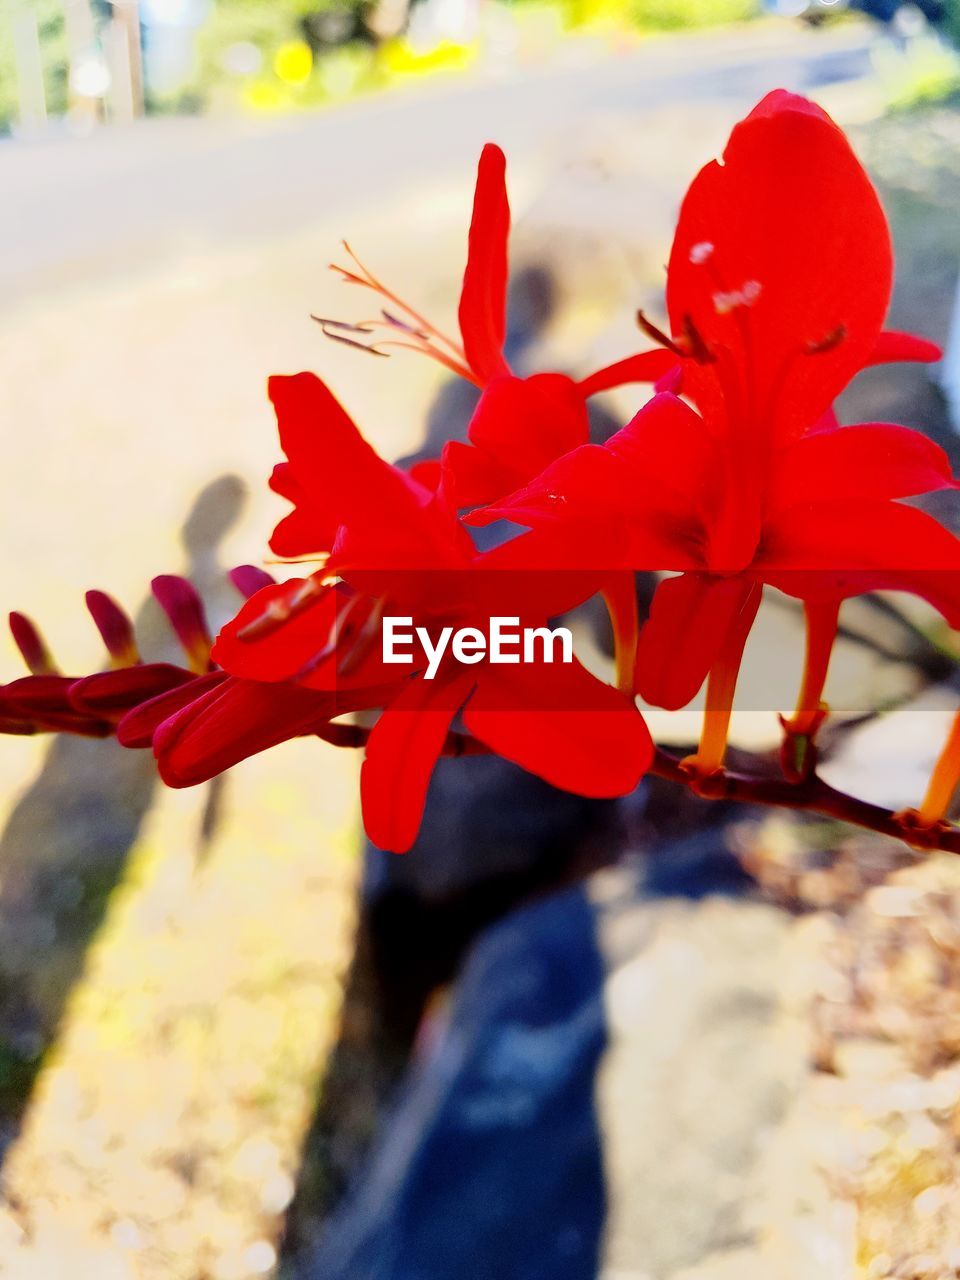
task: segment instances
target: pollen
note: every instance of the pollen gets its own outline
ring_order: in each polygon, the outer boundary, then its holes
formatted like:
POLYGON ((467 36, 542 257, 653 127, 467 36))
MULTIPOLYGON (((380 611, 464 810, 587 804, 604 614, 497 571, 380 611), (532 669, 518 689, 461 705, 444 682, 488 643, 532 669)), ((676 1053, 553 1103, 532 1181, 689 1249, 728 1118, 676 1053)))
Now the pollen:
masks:
POLYGON ((701 265, 707 261, 713 254, 715 246, 712 242, 706 241, 702 241, 693 245, 689 251, 689 261, 695 265, 701 265))
POLYGON ((754 280, 748 280, 736 290, 714 292, 712 300, 717 314, 726 314, 738 307, 745 306, 752 306, 760 297, 762 290, 761 282, 754 280))

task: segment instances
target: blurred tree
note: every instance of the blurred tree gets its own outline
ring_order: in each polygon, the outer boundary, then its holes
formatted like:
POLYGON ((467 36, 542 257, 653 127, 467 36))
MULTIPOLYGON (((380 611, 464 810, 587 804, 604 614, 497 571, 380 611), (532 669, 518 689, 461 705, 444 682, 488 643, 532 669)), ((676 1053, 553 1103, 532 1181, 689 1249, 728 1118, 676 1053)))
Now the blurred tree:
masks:
POLYGON ((274 0, 268 5, 261 0, 215 0, 210 16, 197 36, 198 72, 196 90, 203 99, 223 88, 236 87, 244 78, 251 79, 262 71, 269 76, 277 58, 289 60, 291 48, 301 41, 315 54, 323 49, 341 45, 365 35, 364 16, 371 7, 370 0, 274 0))
POLYGON ((759 0, 628 0, 625 6, 631 21, 642 28, 664 30, 716 25, 745 21, 758 15, 760 8, 759 0))
POLYGON ((0 0, 0 131, 7 132, 18 118, 18 84, 13 29, 14 18, 24 10, 32 10, 36 19, 40 45, 47 110, 52 114, 63 112, 67 108, 69 71, 68 50, 64 8, 61 0, 0 0))

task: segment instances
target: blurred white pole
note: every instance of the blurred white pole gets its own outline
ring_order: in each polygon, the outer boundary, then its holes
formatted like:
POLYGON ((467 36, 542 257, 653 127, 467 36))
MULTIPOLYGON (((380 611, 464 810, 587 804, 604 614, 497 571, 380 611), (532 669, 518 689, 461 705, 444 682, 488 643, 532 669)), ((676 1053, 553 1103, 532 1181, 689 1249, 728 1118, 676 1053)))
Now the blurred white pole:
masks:
POLYGON ((144 101, 140 21, 138 0, 112 0, 114 17, 111 26, 111 31, 122 31, 126 46, 126 79, 131 115, 138 116, 143 114, 144 101))
POLYGON ((38 25, 35 13, 31 10, 23 9, 12 16, 12 32, 18 88, 19 112, 20 123, 27 128, 41 128, 47 120, 46 105, 38 25))
POLYGON ((130 61, 130 54, 128 32, 125 25, 115 18, 108 24, 105 35, 106 52, 110 75, 110 115, 114 122, 127 123, 133 120, 135 113, 135 103, 130 61))
POLYGON ((957 287, 945 352, 939 371, 939 382, 945 398, 952 427, 960 435, 960 278, 957 287))

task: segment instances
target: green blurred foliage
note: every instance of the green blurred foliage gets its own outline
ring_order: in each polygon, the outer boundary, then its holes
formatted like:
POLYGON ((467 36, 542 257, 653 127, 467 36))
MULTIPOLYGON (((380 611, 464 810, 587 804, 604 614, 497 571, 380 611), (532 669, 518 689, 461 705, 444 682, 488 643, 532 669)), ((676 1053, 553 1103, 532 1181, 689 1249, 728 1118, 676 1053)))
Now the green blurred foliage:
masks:
POLYGON ((52 115, 66 110, 68 93, 68 60, 64 13, 61 0, 0 0, 0 132, 7 132, 18 114, 18 90, 12 21, 19 12, 32 10, 36 18, 42 52, 47 108, 52 115))
POLYGON ((641 28, 653 30, 672 30, 728 24, 748 20, 756 16, 760 10, 759 0, 626 0, 625 8, 631 21, 641 28))
MULTIPOLYGON (((359 25, 359 15, 367 5, 366 0, 273 0, 269 5, 260 0, 216 0, 210 17, 199 32, 197 41, 198 65, 197 87, 203 98, 237 90, 239 76, 229 66, 230 51, 240 46, 254 46, 262 58, 261 80, 264 87, 273 79, 272 65, 280 49, 302 40, 316 53, 325 45, 355 33, 359 25)), ((309 82, 292 90, 304 101, 316 96, 309 82)))

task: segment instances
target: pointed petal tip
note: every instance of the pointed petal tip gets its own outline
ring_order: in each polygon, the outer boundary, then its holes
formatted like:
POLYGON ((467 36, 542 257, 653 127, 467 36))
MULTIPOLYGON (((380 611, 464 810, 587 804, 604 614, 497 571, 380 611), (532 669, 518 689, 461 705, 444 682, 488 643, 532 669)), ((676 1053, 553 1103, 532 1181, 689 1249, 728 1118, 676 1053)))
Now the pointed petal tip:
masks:
POLYGON ((35 675, 51 675, 57 673, 57 667, 42 635, 34 622, 26 615, 18 611, 12 611, 8 616, 9 625, 13 639, 28 669, 35 675))
POLYGON ((105 592, 94 589, 86 592, 85 597, 86 606, 112 659, 119 665, 128 666, 137 662, 139 657, 132 620, 117 602, 105 592))
POLYGON ((201 673, 208 668, 211 642, 205 611, 200 595, 189 580, 179 575, 160 575, 151 580, 151 589, 157 602, 167 617, 194 670, 201 673))

